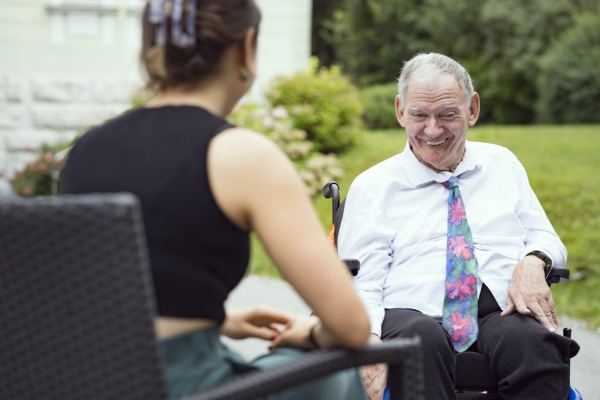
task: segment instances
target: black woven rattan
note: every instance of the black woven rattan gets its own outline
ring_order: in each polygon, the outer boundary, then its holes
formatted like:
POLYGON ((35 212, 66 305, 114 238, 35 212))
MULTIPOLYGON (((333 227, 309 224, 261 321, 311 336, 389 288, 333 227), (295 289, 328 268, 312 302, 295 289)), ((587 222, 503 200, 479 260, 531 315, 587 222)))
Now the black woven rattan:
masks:
MULTIPOLYGON (((105 399, 150 400, 167 399, 165 385, 153 327, 154 304, 142 223, 137 202, 131 194, 70 196, 28 200, 0 197, 0 399, 105 399)), ((189 399, 199 400, 218 399, 254 399, 349 367, 384 362, 400 365, 406 377, 402 380, 403 399, 424 399, 424 384, 422 358, 419 339, 404 339, 374 346, 362 351, 329 350, 311 353, 290 364, 273 370, 254 372, 233 379, 189 399)))
POLYGON ((424 399, 424 380, 422 358, 419 338, 393 340, 371 346, 367 349, 357 352, 342 350, 326 350, 314 352, 302 357, 292 364, 281 366, 275 369, 249 373, 226 382, 222 385, 198 395, 185 398, 185 400, 244 400, 258 398, 285 388, 312 380, 343 369, 364 365, 384 362, 400 366, 403 371, 402 389, 403 399, 424 399))
POLYGON ((153 308, 141 220, 135 199, 129 195, 107 195, 51 198, 28 200, 3 198, 0 204, 0 399, 108 399, 149 400, 166 398, 161 366, 153 331, 153 308))

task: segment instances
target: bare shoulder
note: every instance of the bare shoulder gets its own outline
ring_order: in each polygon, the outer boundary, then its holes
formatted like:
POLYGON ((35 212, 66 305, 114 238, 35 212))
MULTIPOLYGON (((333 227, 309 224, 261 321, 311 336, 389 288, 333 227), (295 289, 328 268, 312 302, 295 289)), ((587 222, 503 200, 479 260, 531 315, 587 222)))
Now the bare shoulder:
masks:
POLYGON ((246 229, 254 227, 257 210, 261 210, 271 201, 281 200, 281 193, 290 193, 297 196, 303 192, 302 184, 290 161, 274 142, 263 135, 244 128, 233 128, 225 131, 216 136, 211 142, 208 153, 208 170, 209 180, 213 194, 222 210, 239 226, 246 229))
POLYGON ((215 161, 219 160, 231 163, 230 165, 242 165, 259 161, 265 161, 271 158, 280 158, 284 155, 274 142, 263 135, 244 128, 236 127, 225 130, 212 140, 210 148, 211 156, 215 161))
POLYGON ((212 140, 209 150, 209 169, 213 169, 213 171, 238 181, 242 178, 248 184, 257 180, 290 179, 297 174, 290 160, 274 142, 263 135, 244 128, 232 128, 223 132, 212 140))

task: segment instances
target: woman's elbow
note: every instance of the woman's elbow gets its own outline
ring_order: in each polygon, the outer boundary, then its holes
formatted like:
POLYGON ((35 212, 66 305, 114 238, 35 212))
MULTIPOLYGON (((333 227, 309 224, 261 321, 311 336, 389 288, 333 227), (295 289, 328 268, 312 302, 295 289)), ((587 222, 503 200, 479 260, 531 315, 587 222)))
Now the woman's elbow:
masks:
POLYGON ((360 314, 355 316, 352 320, 352 324, 346 330, 341 344, 345 347, 356 350, 363 349, 367 345, 370 334, 370 322, 367 313, 363 311, 360 314))

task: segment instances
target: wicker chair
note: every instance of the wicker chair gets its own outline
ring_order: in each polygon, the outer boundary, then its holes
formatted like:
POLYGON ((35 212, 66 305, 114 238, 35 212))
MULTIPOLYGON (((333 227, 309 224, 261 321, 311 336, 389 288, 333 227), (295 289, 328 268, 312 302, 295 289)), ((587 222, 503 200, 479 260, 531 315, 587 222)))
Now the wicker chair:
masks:
MULTIPOLYGON (((128 194, 67 196, 29 200, 14 198, 0 198, 0 378, 0 399, 102 399, 155 400, 167 398, 160 356, 153 328, 154 303, 140 211, 136 199, 128 194)), ((387 343, 356 352, 341 350, 325 350, 309 353, 293 364, 272 370, 252 372, 235 378, 208 390, 187 398, 197 400, 222 399, 254 399, 343 369, 360 365, 384 362, 402 367, 405 377, 401 383, 405 399, 422 399, 424 394, 422 364, 419 340, 415 338, 387 343)))

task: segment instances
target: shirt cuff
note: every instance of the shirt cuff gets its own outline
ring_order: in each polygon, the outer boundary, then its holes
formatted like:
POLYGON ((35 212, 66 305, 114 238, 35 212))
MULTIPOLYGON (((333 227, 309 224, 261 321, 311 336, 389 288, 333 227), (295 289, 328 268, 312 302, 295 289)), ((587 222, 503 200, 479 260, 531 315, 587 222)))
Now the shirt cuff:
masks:
POLYGON ((520 261, 526 256, 533 251, 538 251, 542 252, 547 256, 549 257, 552 263, 552 267, 557 265, 556 261, 552 256, 550 251, 544 250, 541 246, 529 245, 525 247, 525 248, 522 252, 519 257, 519 261, 520 261))
POLYGON ((371 324, 371 333, 381 337, 381 331, 383 320, 385 315, 385 311, 383 307, 376 309, 367 309, 369 316, 371 324))

